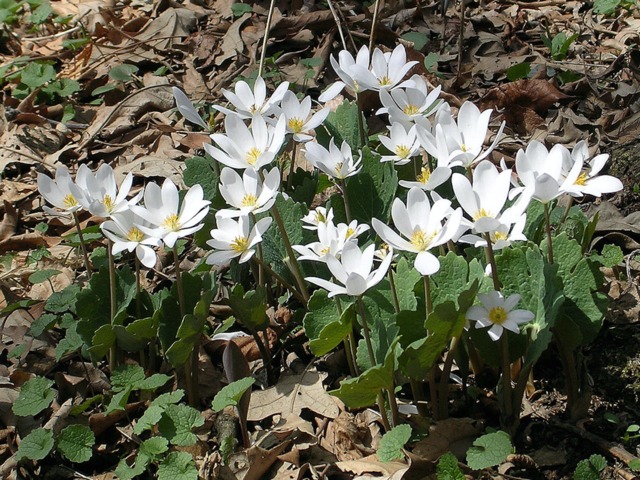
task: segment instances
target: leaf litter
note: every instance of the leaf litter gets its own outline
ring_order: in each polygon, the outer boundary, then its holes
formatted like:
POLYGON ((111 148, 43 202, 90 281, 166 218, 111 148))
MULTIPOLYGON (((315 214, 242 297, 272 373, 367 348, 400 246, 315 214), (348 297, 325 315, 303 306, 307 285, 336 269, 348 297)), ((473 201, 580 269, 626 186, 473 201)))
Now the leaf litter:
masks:
MULTIPOLYGON (((73 230, 59 220, 45 219, 35 185, 35 172, 53 172, 58 164, 96 167, 102 162, 111 164, 120 178, 133 171, 138 187, 147 179, 169 176, 179 183, 185 160, 201 153, 206 134, 188 129, 176 113, 170 87, 178 84, 197 105, 222 101, 220 90, 255 72, 267 19, 268 1, 247 5, 229 0, 175 3, 60 0, 51 3, 52 11, 67 23, 46 22, 33 29, 16 25, 0 50, 3 102, 0 112, 0 197, 3 201, 0 234, 2 307, 31 299, 37 302, 3 314, 2 345, 7 356, 0 367, 0 418, 3 427, 0 472, 15 473, 21 441, 51 444, 38 428, 66 429, 60 454, 82 465, 83 478, 111 478, 117 460, 135 453, 136 443, 127 419, 137 419, 148 401, 134 401, 106 416, 91 401, 109 392, 108 379, 100 369, 71 353, 56 358, 55 349, 63 339, 60 331, 32 331, 50 295, 87 279, 72 277, 80 261, 73 246, 63 237, 73 230), (4 72, 17 72, 25 62, 54 61, 57 80, 78 81, 78 92, 44 101, 42 84, 21 98, 12 94, 18 83, 4 72), (55 391, 19 405, 45 411, 34 421, 16 416, 12 407, 28 393, 31 376, 55 373, 55 391), (86 445, 93 434, 106 465, 89 459, 86 445), (43 282, 30 283, 30 275, 47 268, 63 272, 43 282), (130 74, 114 80, 113 70, 128 65, 130 74), (73 49, 64 45, 67 40, 83 40, 84 45, 73 49), (104 86, 111 89, 102 94, 91 93, 104 86)), ((391 48, 399 41, 414 47, 409 55, 420 62, 416 69, 434 85, 442 85, 449 103, 460 106, 467 98, 498 112, 497 122, 504 119, 513 135, 500 146, 508 162, 527 139, 572 144, 584 138, 604 151, 636 143, 640 126, 640 67, 638 10, 621 11, 619 16, 605 16, 582 2, 534 2, 491 1, 469 3, 464 23, 462 58, 458 60, 459 3, 451 2, 444 18, 435 2, 382 2, 375 34, 376 42, 391 48), (562 33, 573 42, 553 42, 562 33)), ((366 410, 353 414, 326 391, 336 383, 336 354, 331 354, 301 371, 286 366, 275 386, 253 392, 247 413, 255 446, 233 454, 226 463, 211 447, 221 442, 209 410, 203 411, 195 433, 207 453, 194 456, 200 472, 223 478, 407 478, 417 473, 434 474, 433 464, 441 454, 452 450, 460 460, 483 429, 474 419, 451 419, 432 426, 429 437, 413 443, 404 461, 380 462, 374 454, 383 436, 374 414, 366 410)), ((267 76, 275 82, 287 80, 316 94, 334 78, 327 59, 338 50, 338 34, 333 14, 318 2, 277 2, 268 45, 267 76)), ((618 165, 614 149, 613 165, 623 169, 624 194, 594 207, 601 212, 594 243, 606 236, 631 253, 626 259, 626 280, 615 268, 608 271, 613 323, 638 323, 638 247, 640 227, 637 192, 640 180, 623 154, 618 165)), ((372 26, 372 10, 349 0, 337 3, 343 30, 352 38, 367 42, 372 26)), ((213 378, 220 378, 220 358, 213 354, 199 365, 213 378)), ((151 287, 160 284, 170 268, 167 261, 144 281, 151 287)), ((186 474, 180 460, 161 469, 162 475, 186 474)), ((300 337, 292 336, 290 348, 304 358, 310 358, 301 348, 300 337)), ((286 325, 276 324, 274 345, 288 334, 286 325)), ((69 471, 70 466, 43 466, 53 472, 69 471)), ((255 373, 261 366, 255 354, 250 365, 255 373)), ((546 445, 533 452, 538 459, 546 452, 546 445)), ((220 120, 214 112, 208 112, 213 126, 220 120)), ((603 405, 614 400, 601 391, 603 405)), ((86 216, 83 227, 96 223, 86 216)))

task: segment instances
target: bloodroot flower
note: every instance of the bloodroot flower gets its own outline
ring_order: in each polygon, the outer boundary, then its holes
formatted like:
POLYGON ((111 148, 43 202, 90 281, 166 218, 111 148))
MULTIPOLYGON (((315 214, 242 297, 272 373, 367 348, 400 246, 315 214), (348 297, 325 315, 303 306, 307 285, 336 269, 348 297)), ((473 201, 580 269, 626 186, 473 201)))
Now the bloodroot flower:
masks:
POLYGON ((85 192, 73 182, 66 167, 61 165, 56 169, 55 180, 44 174, 39 173, 37 178, 38 190, 45 200, 63 212, 54 210, 47 206, 42 207, 45 212, 52 215, 68 215, 81 209, 86 197, 85 192))
POLYGON ((486 294, 478 294, 481 305, 472 306, 467 312, 466 319, 476 321, 476 328, 489 327, 488 333, 492 340, 496 341, 501 337, 505 328, 515 333, 519 333, 519 325, 530 322, 536 316, 530 311, 521 309, 513 310, 522 298, 519 294, 514 294, 505 299, 501 292, 496 291, 492 291, 486 294))
POLYGON ((239 263, 243 263, 249 260, 255 254, 255 248, 262 240, 262 236, 267 230, 273 221, 270 217, 266 217, 256 222, 252 229, 250 226, 250 217, 245 215, 240 216, 237 220, 216 215, 217 228, 210 231, 212 239, 205 242, 210 246, 216 250, 208 256, 206 262, 215 265, 224 265, 228 264, 230 260, 236 257, 240 257, 239 263))

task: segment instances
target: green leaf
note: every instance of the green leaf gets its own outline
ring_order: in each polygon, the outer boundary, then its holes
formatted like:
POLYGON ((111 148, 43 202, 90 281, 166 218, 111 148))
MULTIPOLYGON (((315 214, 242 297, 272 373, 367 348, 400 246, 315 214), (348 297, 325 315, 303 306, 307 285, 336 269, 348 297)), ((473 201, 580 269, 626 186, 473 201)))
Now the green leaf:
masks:
POLYGON ((593 6, 594 6, 593 11, 597 14, 610 15, 615 14, 616 9, 620 4, 622 0, 595 0, 593 6))
POLYGON ((484 435, 475 440, 472 447, 469 448, 466 456, 467 464, 474 470, 479 470, 499 465, 507 459, 508 455, 512 453, 513 447, 509 435, 501 430, 496 432, 484 435))
POLYGON ((159 480, 198 480, 198 472, 192 457, 188 453, 182 452, 171 452, 158 467, 157 478, 159 480))
POLYGON ((250 13, 254 11, 252 6, 248 4, 239 3, 235 3, 231 5, 231 9, 234 17, 240 17, 246 13, 250 13))
POLYGON ((622 250, 618 245, 608 244, 603 247, 601 255, 591 255, 593 259, 601 262, 603 266, 607 268, 611 268, 620 264, 624 261, 624 254, 622 250))
POLYGON ((43 23, 52 15, 53 11, 51 4, 47 1, 40 4, 32 13, 30 17, 30 22, 35 25, 39 25, 43 23))
POLYGON ((381 439, 377 452, 378 459, 382 462, 390 462, 394 460, 401 459, 403 456, 403 446, 410 440, 412 429, 410 425, 403 424, 395 427, 391 430, 385 433, 381 439))
POLYGON ((56 292, 51 295, 45 304, 45 310, 54 313, 63 313, 68 311, 75 312, 76 298, 81 289, 77 284, 73 284, 68 286, 60 292, 56 292))
POLYGON ((397 353, 393 347, 387 355, 383 365, 377 365, 367 370, 358 377, 342 381, 339 389, 328 392, 341 400, 350 408, 362 408, 370 406, 376 402, 377 396, 382 389, 393 388, 394 380, 393 376, 395 368, 395 357, 397 353))
POLYGON ((212 403, 212 407, 215 412, 219 412, 228 406, 236 406, 245 392, 255 383, 255 379, 251 377, 246 377, 231 383, 220 390, 215 396, 212 403))
POLYGON ((151 406, 164 406, 172 404, 176 404, 180 402, 180 401, 184 396, 184 391, 180 389, 172 392, 168 392, 160 395, 152 401, 151 406))
POLYGON ((268 318, 266 314, 267 306, 264 297, 264 290, 260 288, 256 290, 252 290, 244 294, 241 286, 237 285, 230 296, 225 302, 230 306, 238 320, 250 329, 257 331, 264 329, 268 324, 268 318))
POLYGON ((56 71, 52 64, 36 61, 34 62, 28 63, 21 73, 21 83, 25 85, 32 90, 42 86, 56 78, 56 71))
MULTIPOLYGON (((317 141, 327 149, 329 146, 329 141, 332 137, 339 148, 345 140, 354 151, 363 147, 359 133, 358 120, 359 110, 356 102, 344 101, 338 107, 335 112, 330 113, 323 124, 324 129, 320 127, 316 129, 317 141)), ((363 115, 363 121, 366 129, 366 121, 363 115)))
POLYGON ((401 258, 396 267, 396 271, 394 277, 393 276, 400 310, 415 310, 417 306, 417 300, 415 294, 415 290, 416 284, 420 282, 422 278, 418 271, 413 268, 405 258, 401 258))
POLYGON ((438 54, 434 52, 430 52, 430 53, 426 55, 424 61, 424 65, 427 70, 432 73, 436 73, 438 68, 439 56, 438 54))
POLYGON ((55 325, 58 321, 58 317, 53 314, 45 313, 35 320, 31 324, 29 331, 29 335, 36 337, 40 336, 43 332, 49 329, 55 325))
POLYGON ((72 51, 80 49, 92 41, 90 37, 83 37, 75 39, 69 39, 63 40, 62 44, 63 48, 71 49, 72 51))
POLYGON ((143 433, 144 431, 153 429, 158 423, 161 420, 165 405, 152 405, 145 410, 143 414, 140 418, 135 425, 133 430, 134 434, 139 435, 143 433))
POLYGON ((458 459, 450 452, 443 454, 440 458, 437 465, 437 480, 465 480, 465 476, 458 464, 458 459))
POLYGON ((587 459, 580 461, 576 467, 573 477, 574 480, 600 480, 601 478, 600 472, 606 467, 607 463, 605 458, 602 455, 594 454, 587 459))
POLYGON ((155 390, 166 384, 173 377, 163 374, 154 374, 149 377, 137 382, 135 385, 135 388, 141 390, 155 390))
POLYGON ((337 346, 353 331, 353 325, 355 321, 356 314, 352 303, 351 307, 344 310, 342 315, 338 321, 325 325, 320 332, 317 338, 310 340, 309 345, 310 350, 317 356, 322 356, 334 349, 337 346))
POLYGON ((145 379, 145 375, 144 370, 141 366, 129 364, 130 365, 123 365, 116 367, 111 376, 112 389, 117 392, 127 389, 127 388, 134 389, 137 383, 145 379))
POLYGON ((185 169, 183 173, 183 179, 186 186, 190 187, 197 184, 201 185, 204 193, 204 199, 213 202, 217 198, 221 198, 217 188, 219 181, 214 166, 214 161, 212 157, 200 157, 196 156, 185 161, 185 169))
POLYGON ((119 88, 117 84, 108 83, 104 85, 96 88, 91 92, 92 97, 93 96, 97 96, 119 88))
POLYGON ((472 259, 469 263, 464 257, 453 252, 449 252, 447 255, 439 257, 440 267, 439 271, 430 277, 432 305, 436 306, 447 301, 453 301, 457 306, 459 296, 465 291, 469 290, 474 281, 480 285, 484 277, 484 269, 476 259, 472 259))
POLYGON ((31 274, 28 279, 30 283, 35 284, 42 283, 54 277, 62 272, 58 270, 54 269, 45 269, 43 270, 38 270, 31 274))
POLYGON ((148 439, 141 443, 139 449, 140 449, 140 453, 145 455, 152 459, 155 458, 168 450, 168 440, 163 437, 157 436, 148 439))
POLYGON ((607 465, 607 461, 605 457, 599 454, 593 454, 589 457, 589 461, 594 468, 595 469, 599 472, 603 471, 606 467, 607 465))
POLYGON ((158 428, 161 434, 173 444, 179 446, 187 446, 196 443, 197 439, 196 435, 191 432, 192 429, 204 425, 204 420, 199 411, 191 407, 184 405, 167 405, 164 411, 162 417, 158 423, 158 428))
POLYGON ((22 385, 19 395, 13 406, 13 412, 19 416, 35 416, 50 406, 56 395, 56 391, 52 388, 54 381, 42 377, 34 377, 22 385))
POLYGON ((401 38, 414 44, 414 50, 418 51, 422 50, 427 44, 429 42, 429 38, 426 34, 419 32, 408 32, 403 34, 401 38))
POLYGON ((77 332, 77 323, 75 323, 65 330, 65 337, 56 345, 55 349, 56 361, 60 361, 63 356, 70 353, 75 352, 79 350, 83 347, 84 343, 82 339, 77 332))
POLYGON ((126 82, 132 80, 132 75, 138 72, 138 67, 134 65, 128 64, 123 64, 112 68, 107 75, 113 80, 121 82, 126 82))
MULTIPOLYGON (((384 279, 375 288, 366 292, 363 298, 375 359, 377 364, 383 363, 388 353, 391 349, 392 344, 396 341, 399 329, 395 321, 395 309, 393 303, 390 287, 388 280, 384 279)), ((365 340, 362 338, 358 345, 357 354, 357 362, 361 367, 363 371, 372 367, 365 340)), ((358 322, 362 321, 358 318, 358 322)))
POLYGON ((303 325, 307 336, 311 341, 320 338, 320 334, 325 327, 330 324, 339 321, 341 315, 338 310, 335 300, 328 298, 328 292, 323 289, 318 289, 311 296, 308 303, 307 312, 303 320, 303 325))
MULTIPOLYGON (((387 221, 398 183, 398 177, 392 162, 381 162, 378 155, 365 146, 362 150, 362 169, 359 173, 346 179, 346 186, 353 218, 362 223, 370 224, 373 217, 385 222, 387 221)), ((343 210, 343 201, 341 196, 333 195, 330 200, 338 215, 338 209, 343 210)))
POLYGON ((144 456, 138 455, 134 466, 128 465, 126 459, 121 459, 118 464, 114 472, 117 477, 122 480, 131 480, 137 476, 143 474, 146 470, 148 459, 144 456))
POLYGON ((70 97, 74 93, 80 91, 81 88, 79 82, 68 78, 61 78, 49 84, 42 89, 43 92, 53 99, 56 97, 65 98, 70 97))
MULTIPOLYGON (((580 244, 563 233, 552 239, 554 255, 554 260, 558 266, 558 273, 563 283, 565 299, 558 321, 566 331, 570 322, 576 326, 579 332, 575 332, 572 336, 581 335, 580 345, 586 345, 594 341, 602 326, 608 305, 607 297, 598 291, 604 282, 603 275, 594 261, 588 258, 584 258, 580 244)), ((546 239, 541 246, 542 251, 546 251, 546 239)), ((572 338, 563 338, 564 342, 572 338)))
POLYGON ((77 463, 87 462, 92 456, 92 450, 95 443, 95 436, 93 432, 88 426, 82 425, 71 425, 64 428, 60 433, 57 440, 57 449, 63 456, 72 462, 77 463))
POLYGON ((631 460, 628 465, 630 469, 634 472, 640 472, 640 459, 636 459, 638 458, 631 460))
MULTIPOLYGON (((107 324, 98 328, 92 338, 88 352, 95 359, 99 359, 107 355, 112 347, 115 345, 116 340, 116 336, 113 325, 107 324)), ((79 326, 83 326, 83 322, 79 322, 79 326)))
POLYGON ((531 71, 531 64, 528 62, 523 62, 512 66, 506 70, 506 76, 509 81, 515 81, 520 79, 524 79, 528 77, 531 71))
POLYGON ((16 456, 18 462, 24 458, 36 461, 44 459, 50 453, 53 448, 54 444, 53 432, 39 427, 31 432, 21 440, 16 456))
POLYGON ((189 359, 195 344, 199 339, 203 331, 206 320, 190 314, 184 316, 177 333, 177 340, 166 350, 165 354, 170 364, 175 367, 181 366, 189 359))
POLYGON ((105 415, 109 415, 111 413, 115 411, 124 410, 128 402, 129 397, 132 391, 131 387, 115 393, 114 393, 110 401, 105 410, 105 415))

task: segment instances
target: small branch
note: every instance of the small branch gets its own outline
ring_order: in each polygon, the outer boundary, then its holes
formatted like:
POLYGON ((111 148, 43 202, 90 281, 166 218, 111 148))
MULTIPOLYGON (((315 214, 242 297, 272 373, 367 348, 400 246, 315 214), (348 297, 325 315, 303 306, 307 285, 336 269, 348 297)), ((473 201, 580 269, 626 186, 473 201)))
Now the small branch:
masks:
POLYGON ((265 29, 260 60, 258 73, 258 77, 261 77, 262 75, 266 54, 267 44, 269 36, 271 25, 272 20, 273 12, 275 8, 275 0, 271 0, 268 13, 265 29))

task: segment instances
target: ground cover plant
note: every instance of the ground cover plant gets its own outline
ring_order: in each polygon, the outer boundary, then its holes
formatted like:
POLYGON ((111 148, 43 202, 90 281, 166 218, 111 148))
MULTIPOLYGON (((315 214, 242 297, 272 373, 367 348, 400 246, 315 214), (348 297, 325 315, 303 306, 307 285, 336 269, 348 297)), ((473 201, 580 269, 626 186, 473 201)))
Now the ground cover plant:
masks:
MULTIPOLYGON (((592 5, 494 5, 416 5, 323 6, 212 2, 208 5, 133 2, 118 10, 69 2, 10 2, 1 5, 8 52, 0 71, 13 126, 4 128, 2 149, 4 216, 1 228, 3 316, 3 475, 16 477, 141 478, 633 478, 640 462, 633 452, 638 428, 626 399, 638 394, 633 382, 615 402, 593 393, 606 389, 608 371, 588 369, 600 341, 616 332, 604 320, 635 322, 634 298, 635 230, 632 198, 637 188, 630 164, 615 163, 603 138, 589 134, 585 88, 626 62, 611 99, 626 106, 595 131, 632 136, 637 100, 634 49, 626 49, 599 78, 569 64, 582 35, 539 20, 563 8, 623 25, 637 25, 637 7, 627 2, 596 2, 592 5), (538 47, 494 67, 467 56, 468 29, 506 21, 537 24, 538 47), (506 82, 487 90, 479 102, 467 99, 477 76, 497 75, 506 82), (313 45, 313 55, 282 53, 269 39, 313 45), (225 36, 215 41, 202 32, 213 11, 225 36), (214 84, 220 92, 211 96, 203 71, 227 65, 214 84), (585 101, 546 122, 558 103, 575 97, 585 101), (49 49, 59 52, 53 61, 31 58, 49 49), (608 198, 626 199, 624 218, 608 198), (187 55, 180 41, 192 32, 187 55), (180 67, 168 61, 180 51, 180 67), (70 144, 62 138, 82 131, 70 144)), ((615 375, 632 379, 638 370, 629 360, 615 375)))

